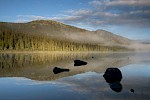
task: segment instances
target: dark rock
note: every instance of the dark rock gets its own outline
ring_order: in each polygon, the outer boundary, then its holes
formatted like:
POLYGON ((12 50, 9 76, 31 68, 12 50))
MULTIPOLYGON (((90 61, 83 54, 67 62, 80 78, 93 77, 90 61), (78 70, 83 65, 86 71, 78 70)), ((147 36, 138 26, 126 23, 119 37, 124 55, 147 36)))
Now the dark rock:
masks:
POLYGON ((114 91, 117 92, 121 92, 122 90, 122 86, 120 82, 115 82, 113 83, 109 83, 110 88, 114 91))
POLYGON ((53 73, 56 74, 63 72, 69 72, 71 70, 67 69, 65 69, 56 67, 53 69, 53 73))
POLYGON ((134 93, 134 89, 130 89, 130 91, 134 93))
POLYGON ((118 81, 119 83, 121 81, 122 77, 121 71, 117 68, 107 68, 107 69, 104 75, 103 76, 105 79, 107 83, 113 83, 118 81))
POLYGON ((112 90, 116 92, 121 92, 123 87, 122 86, 120 82, 122 78, 122 74, 120 70, 117 68, 107 68, 103 76, 107 83, 109 83, 109 85, 112 90))
POLYGON ((94 58, 93 56, 92 58, 94 58))
POLYGON ((74 60, 74 66, 80 66, 88 64, 87 63, 87 62, 79 60, 74 60))

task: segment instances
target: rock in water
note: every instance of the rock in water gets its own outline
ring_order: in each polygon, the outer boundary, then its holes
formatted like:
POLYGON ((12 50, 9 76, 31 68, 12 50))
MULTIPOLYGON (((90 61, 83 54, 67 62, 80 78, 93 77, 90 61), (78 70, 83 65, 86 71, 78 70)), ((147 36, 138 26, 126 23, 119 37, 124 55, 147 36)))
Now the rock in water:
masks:
POLYGON ((87 63, 87 62, 79 60, 74 60, 74 66, 80 66, 88 64, 87 63))
POLYGON ((119 82, 120 82, 122 78, 122 74, 120 70, 117 68, 107 68, 107 69, 104 74, 103 76, 105 79, 107 83, 113 83, 118 81, 119 82))
POLYGON ((134 89, 130 89, 130 91, 134 93, 134 89))
POLYGON ((53 69, 53 73, 56 74, 63 72, 67 72, 71 70, 67 69, 65 69, 56 67, 53 69))
POLYGON ((120 70, 117 68, 107 68, 103 76, 107 83, 109 83, 109 85, 112 90, 116 92, 121 92, 123 87, 122 86, 120 82, 122 78, 122 74, 120 70))

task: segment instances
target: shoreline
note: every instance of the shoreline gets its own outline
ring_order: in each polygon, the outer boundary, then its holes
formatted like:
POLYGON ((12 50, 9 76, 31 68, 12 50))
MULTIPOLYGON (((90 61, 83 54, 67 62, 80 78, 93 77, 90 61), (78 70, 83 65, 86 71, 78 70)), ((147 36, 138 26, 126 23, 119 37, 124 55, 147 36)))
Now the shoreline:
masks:
POLYGON ((29 54, 36 53, 140 53, 145 51, 136 52, 138 51, 114 51, 116 52, 112 51, 0 51, 0 54, 4 53, 2 54, 7 53, 8 53, 12 54, 10 53, 14 54, 25 53, 29 54))

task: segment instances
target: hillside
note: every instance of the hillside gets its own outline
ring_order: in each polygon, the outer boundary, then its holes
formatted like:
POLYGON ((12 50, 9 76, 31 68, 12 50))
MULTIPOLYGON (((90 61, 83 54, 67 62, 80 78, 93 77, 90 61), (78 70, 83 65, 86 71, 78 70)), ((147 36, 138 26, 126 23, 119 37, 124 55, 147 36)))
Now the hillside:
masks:
POLYGON ((34 21, 26 23, 0 23, 0 31, 6 30, 10 30, 15 32, 16 33, 34 34, 39 35, 43 35, 50 36, 56 38, 67 39, 72 40, 78 42, 85 42, 105 44, 124 44, 128 44, 132 41, 128 39, 114 34, 103 30, 91 31, 90 31, 67 25, 64 24, 59 22, 48 20, 37 20, 35 21, 34 21))
POLYGON ((39 35, 57 37, 57 36, 61 37, 62 33, 65 32, 83 32, 87 30, 77 28, 72 26, 66 25, 55 21, 47 20, 49 21, 45 20, 37 20, 35 21, 34 21, 26 23, 9 23, 1 22, 0 25, 0 31, 2 31, 7 30, 12 31, 16 33, 22 33, 26 34, 39 35))
POLYGON ((125 45, 124 46, 128 45, 132 43, 132 40, 122 37, 106 31, 102 30, 93 31, 89 31, 84 29, 82 29, 72 26, 66 25, 62 23, 54 21, 48 20, 35 20, 37 21, 33 21, 26 23, 12 23, 0 22, 0 34, 1 38, 0 43, 1 50, 13 49, 12 50, 22 49, 22 50, 26 48, 28 50, 30 49, 35 50, 36 47, 36 50, 57 50, 61 48, 61 50, 65 49, 67 51, 69 50, 74 51, 75 48, 80 51, 85 50, 94 50, 99 51, 100 49, 101 48, 106 50, 114 48, 114 47, 118 49, 119 48, 125 49, 125 48, 121 46, 125 45), (57 46, 54 48, 52 48, 52 46, 57 46), (98 48, 99 45, 99 50, 98 48))

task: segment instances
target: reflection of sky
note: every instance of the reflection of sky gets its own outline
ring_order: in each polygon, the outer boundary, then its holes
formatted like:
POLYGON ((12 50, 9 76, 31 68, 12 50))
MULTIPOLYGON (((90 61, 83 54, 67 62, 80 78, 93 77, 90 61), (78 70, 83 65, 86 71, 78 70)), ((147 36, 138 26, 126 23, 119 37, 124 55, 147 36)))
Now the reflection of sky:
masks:
POLYGON ((149 100, 150 96, 150 85, 149 87, 150 79, 150 73, 148 73, 150 68, 149 65, 137 64, 133 64, 135 65, 131 65, 120 68, 121 72, 122 72, 123 78, 121 82, 123 88, 122 92, 118 93, 117 93, 110 89, 109 85, 106 82, 102 76, 103 74, 104 73, 100 74, 93 72, 88 72, 64 78, 54 81, 36 81, 24 78, 0 78, 0 98, 3 100, 9 99, 12 100, 12 99, 19 100, 33 99, 52 100, 61 100, 59 99, 74 100, 78 99, 87 100, 100 100, 98 99, 105 100, 128 100, 132 99, 141 100, 149 100), (132 87, 135 91, 135 93, 131 93, 130 90, 132 87))
POLYGON ((46 81, 46 83, 42 82, 39 84, 34 81, 28 79, 22 78, 1 78, 0 81, 0 100, 29 100, 29 99, 32 100, 49 100, 49 98, 54 99, 54 98, 56 99, 60 99, 60 97, 56 95, 59 94, 65 93, 64 89, 62 88, 66 86, 66 85, 61 84, 60 86, 54 82, 49 82, 49 85, 46 81), (60 89, 61 87, 61 91, 60 89))
POLYGON ((132 64, 134 65, 129 65, 121 68, 122 73, 127 76, 130 77, 146 77, 150 78, 150 67, 147 63, 147 65, 140 64, 142 65, 138 64, 132 64))

